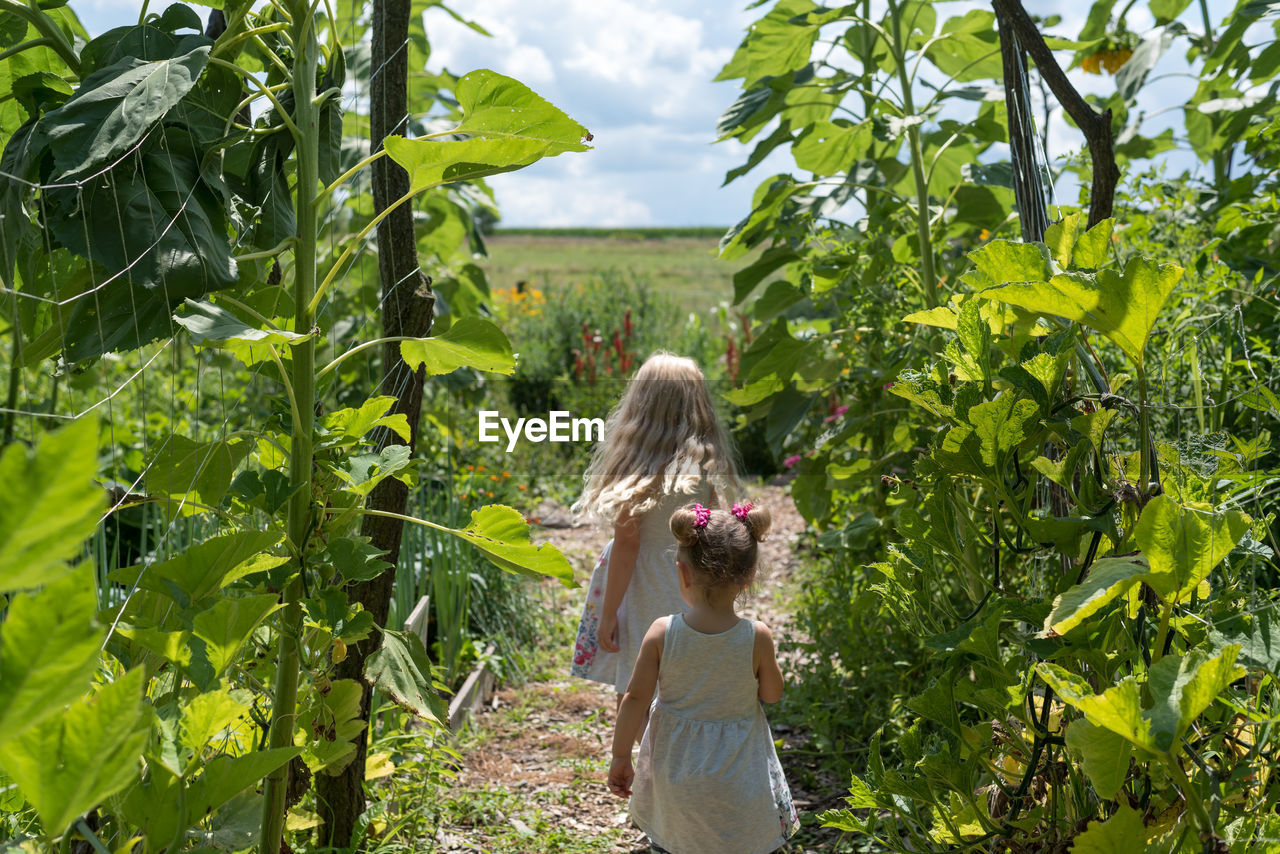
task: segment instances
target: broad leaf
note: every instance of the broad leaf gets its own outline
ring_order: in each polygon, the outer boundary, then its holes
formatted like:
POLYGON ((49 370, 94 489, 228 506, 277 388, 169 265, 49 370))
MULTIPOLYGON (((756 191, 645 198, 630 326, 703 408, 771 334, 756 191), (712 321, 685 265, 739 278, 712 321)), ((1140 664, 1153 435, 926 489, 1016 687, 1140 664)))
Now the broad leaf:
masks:
POLYGON ((529 539, 529 526, 522 514, 513 508, 501 505, 489 505, 472 512, 472 519, 467 528, 450 532, 478 547, 492 563, 505 570, 524 575, 554 577, 567 587, 575 587, 572 568, 559 549, 548 542, 535 546, 529 539))
POLYGON ((225 690, 217 690, 197 695, 183 706, 180 725, 180 743, 189 754, 199 753, 213 739, 237 721, 247 721, 250 707, 225 690))
POLYGON ((461 140, 439 141, 424 139, 409 140, 399 136, 386 137, 384 146, 389 156, 410 174, 410 192, 416 193, 443 183, 472 180, 521 168, 542 158, 572 151, 586 151, 589 147, 581 141, 590 135, 584 127, 516 80, 483 69, 469 73, 459 81, 455 91, 465 118, 453 132, 471 137, 461 140))
POLYGON ((21 735, 30 727, 48 718, 60 716, 65 706, 86 694, 99 662, 104 633, 95 620, 97 604, 93 574, 86 564, 79 570, 51 583, 38 593, 18 594, 8 604, 8 612, 0 628, 0 746, 21 735))
POLYGON ((1138 557, 1108 557, 1096 561, 1090 568, 1089 575, 1083 583, 1073 586, 1054 600, 1053 609, 1045 621, 1044 631, 1060 635, 1068 632, 1138 583, 1147 572, 1149 567, 1138 557))
POLYGON ((138 776, 142 754, 150 733, 151 708, 141 702, 145 673, 138 668, 69 707, 66 711, 29 729, 23 738, 8 743, 0 758, 5 771, 14 779, 25 798, 33 805, 49 837, 61 835, 76 818, 125 787, 138 776))
POLYGON ((407 418, 402 414, 386 415, 397 399, 392 396, 379 396, 370 399, 358 408, 347 408, 326 414, 322 421, 324 428, 344 440, 355 442, 362 440, 370 431, 377 427, 385 427, 396 433, 402 440, 409 441, 409 428, 407 418))
POLYGON ((1150 566, 1151 575, 1148 582, 1162 598, 1181 598, 1195 588, 1227 555, 1248 529, 1251 520, 1243 513, 1233 510, 1217 513, 1207 505, 1182 505, 1168 495, 1161 495, 1150 501, 1143 510, 1135 529, 1135 537, 1150 566))
POLYGON ((193 88, 209 56, 210 47, 206 43, 177 58, 148 62, 132 57, 124 58, 89 75, 72 98, 42 119, 40 127, 47 138, 59 171, 59 180, 85 175, 113 162, 140 141, 151 128, 193 88))
POLYGON ((1234 663, 1241 648, 1230 644, 1212 658, 1198 648, 1185 656, 1166 655, 1153 665, 1149 672, 1149 688, 1154 704, 1149 712, 1155 745, 1160 751, 1175 755, 1180 749, 1181 739, 1195 719, 1199 717, 1232 682, 1244 676, 1245 670, 1234 663))
POLYGON ((48 584, 69 571, 65 561, 79 554, 99 522, 107 505, 105 492, 92 481, 96 473, 98 429, 95 419, 84 418, 59 431, 42 436, 33 452, 19 441, 6 446, 0 456, 0 523, 0 592, 48 584))
POLYGON ((420 717, 446 723, 448 714, 447 706, 432 685, 432 669, 422 641, 416 633, 387 630, 383 631, 382 646, 365 661, 364 676, 368 682, 403 708, 420 717))
POLYGON ((250 453, 251 444, 239 438, 221 441, 198 442, 177 434, 170 434, 148 457, 143 483, 148 493, 157 496, 168 496, 177 500, 163 507, 170 515, 189 515, 205 511, 201 505, 216 507, 226 494, 235 471, 250 453))
POLYGON ((200 777, 189 786, 187 798, 187 824, 196 823, 243 791, 258 784, 264 778, 303 752, 298 746, 257 751, 238 757, 223 755, 216 757, 206 765, 200 777))
MULTIPOLYGON (((142 570, 138 583, 141 588, 167 594, 184 607, 220 590, 237 579, 251 573, 273 568, 287 562, 287 556, 272 555, 264 551, 280 542, 280 534, 269 531, 243 531, 217 536, 190 547, 180 555, 142 570)), ((110 577, 129 583, 137 576, 137 567, 130 569, 118 570, 110 577)))
POLYGON ((313 691, 306 707, 299 715, 294 740, 296 744, 303 747, 302 757, 312 772, 325 770, 334 775, 349 763, 355 752, 354 738, 360 734, 367 725, 360 719, 360 704, 363 688, 359 682, 350 679, 332 681, 327 692, 313 691))
POLYGON ((1140 687, 1134 677, 1128 677, 1101 694, 1094 694, 1090 685, 1085 680, 1057 665, 1043 662, 1036 665, 1037 674, 1068 704, 1078 708, 1090 723, 1107 729, 1134 744, 1156 752, 1150 720, 1144 717, 1140 687))
POLYGON ((1121 736, 1105 728, 1096 726, 1085 719, 1077 719, 1068 726, 1065 737, 1066 747, 1074 754, 1080 757, 1084 771, 1101 800, 1113 799, 1127 778, 1133 746, 1121 736))
POLYGON ((269 357, 267 346, 295 345, 305 340, 309 337, 283 329, 262 330, 248 325, 227 310, 207 302, 188 299, 185 304, 187 310, 184 315, 174 315, 174 321, 188 330, 193 343, 200 346, 226 347, 247 364, 254 364, 269 357))
POLYGON ((984 297, 1012 304, 1046 317, 1058 316, 1077 321, 1100 332, 1119 346, 1140 370, 1144 369, 1144 348, 1151 330, 1168 297, 1181 277, 1184 269, 1173 265, 1158 266, 1144 258, 1138 257, 1129 261, 1121 275, 1109 270, 1100 270, 1097 274, 1067 273, 1056 275, 1049 281, 1036 281, 1007 284, 983 291, 984 297))
POLYGON ((1092 822, 1086 830, 1074 839, 1069 854, 1132 854, 1136 852, 1146 850, 1146 832, 1142 815, 1126 804, 1122 804, 1117 812, 1104 822, 1092 822))
POLYGON ((205 641, 206 656, 215 677, 219 676, 235 658, 241 647, 261 622, 269 615, 283 606, 273 593, 245 597, 223 596, 210 608, 196 615, 193 620, 193 634, 205 641))
POLYGON ((515 369, 515 360, 509 341, 499 328, 487 320, 475 317, 466 317, 455 322, 441 336, 401 341, 401 357, 414 369, 425 366, 427 376, 447 374, 461 367, 470 367, 478 370, 511 375, 515 369))

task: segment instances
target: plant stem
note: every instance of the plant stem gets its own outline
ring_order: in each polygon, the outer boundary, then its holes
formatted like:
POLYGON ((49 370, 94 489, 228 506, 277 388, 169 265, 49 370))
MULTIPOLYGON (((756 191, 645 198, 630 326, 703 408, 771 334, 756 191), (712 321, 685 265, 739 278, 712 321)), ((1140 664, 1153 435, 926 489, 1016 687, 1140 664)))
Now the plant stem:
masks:
POLYGON ((42 37, 49 39, 51 47, 74 73, 79 77, 80 65, 78 56, 65 34, 53 19, 40 10, 12 0, 0 0, 0 11, 7 11, 23 19, 36 28, 42 37))
MULTIPOLYGON (((922 278, 928 308, 934 308, 940 305, 930 227, 928 182, 924 172, 923 157, 918 124, 908 127, 908 140, 917 200, 917 232, 922 262, 922 278)), ((902 43, 902 27, 901 16, 897 0, 889 0, 894 54, 902 92, 905 117, 909 119, 915 115, 910 79, 907 73, 905 53, 902 43)))
POLYGON ((1150 483, 1152 468, 1151 452, 1152 448, 1147 379, 1143 367, 1138 367, 1139 397, 1140 453, 1140 461, 1138 489, 1142 495, 1147 495, 1150 483))
MULTIPOLYGON (((293 743, 299 675, 299 637, 302 615, 301 600, 307 541, 313 524, 312 501, 313 435, 315 395, 315 339, 310 334, 315 317, 309 307, 316 283, 317 202, 319 153, 318 136, 318 110, 314 102, 319 51, 314 28, 314 16, 305 0, 298 0, 293 17, 296 50, 292 78, 295 100, 296 148, 296 194, 297 236, 294 270, 294 331, 307 337, 294 347, 292 357, 293 386, 296 403, 290 453, 290 484, 301 487, 291 496, 288 508, 287 536, 296 556, 296 572, 286 586, 278 632, 277 669, 268 748, 287 747, 293 743)), ((286 764, 266 777, 260 847, 261 854, 279 854, 284 829, 286 784, 290 765, 286 764)))
POLYGON ((1165 600, 1157 635, 1153 647, 1151 662, 1153 664, 1163 656, 1166 643, 1171 624, 1173 605, 1173 599, 1165 600))
POLYGON ((1212 820, 1199 793, 1195 789, 1175 757, 1166 760, 1165 765, 1189 806, 1202 833, 1212 837, 1214 833, 1212 820))

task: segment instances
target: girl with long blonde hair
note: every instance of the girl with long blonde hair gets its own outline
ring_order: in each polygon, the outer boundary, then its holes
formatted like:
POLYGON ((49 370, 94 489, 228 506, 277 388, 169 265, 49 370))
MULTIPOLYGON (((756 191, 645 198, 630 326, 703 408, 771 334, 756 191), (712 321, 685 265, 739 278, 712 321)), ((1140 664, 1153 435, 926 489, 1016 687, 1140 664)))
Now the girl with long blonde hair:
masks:
POLYGON ((571 673, 584 678, 613 685, 619 696, 625 691, 646 631, 656 618, 681 611, 683 604, 668 521, 675 509, 695 501, 715 506, 742 492, 731 444, 717 416, 703 373, 691 359, 660 351, 644 361, 606 421, 605 433, 584 476, 584 491, 573 507, 575 512, 588 512, 613 527, 613 537, 595 565, 577 635, 571 673))

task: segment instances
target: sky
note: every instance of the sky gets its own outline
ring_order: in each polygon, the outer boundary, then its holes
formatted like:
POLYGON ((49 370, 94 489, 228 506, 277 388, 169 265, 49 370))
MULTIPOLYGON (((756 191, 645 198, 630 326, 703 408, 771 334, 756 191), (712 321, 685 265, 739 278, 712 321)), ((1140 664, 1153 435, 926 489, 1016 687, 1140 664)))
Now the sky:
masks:
MULTIPOLYGON (((776 152, 749 174, 722 188, 725 173, 745 160, 750 148, 734 141, 714 142, 717 117, 737 98, 739 81, 711 82, 740 42, 749 24, 763 15, 772 4, 748 11, 739 0, 453 0, 449 8, 483 26, 492 37, 478 35, 439 9, 428 10, 426 24, 432 47, 431 67, 460 73, 485 67, 519 79, 584 125, 594 134, 593 151, 543 160, 521 171, 490 178, 505 226, 727 226, 748 214, 755 185, 767 176, 792 168, 786 151, 776 152)), ((1185 70, 1185 42, 1180 42, 1163 58, 1139 104, 1150 113, 1182 102, 1194 83, 1176 75, 1185 70)), ((72 0, 91 34, 136 20, 137 0, 72 0)), ((1031 13, 1064 16, 1054 33, 1073 36, 1080 31, 1090 1, 1025 0, 1031 13)), ((1080 148, 1082 138, 1059 118, 1051 122, 1049 152, 1052 158, 1080 148)), ((1071 76, 1082 92, 1108 92, 1114 88, 1114 77, 1087 75, 1077 69, 1071 76)), ((937 4, 940 21, 986 3, 962 1, 937 4)), ((1129 14, 1130 28, 1142 33, 1153 21, 1139 2, 1129 14)), ((1176 109, 1152 120, 1151 132, 1180 121, 1176 109)), ((1210 9, 1215 25, 1231 6, 1230 0, 1210 0, 1210 9)), ((1196 167, 1189 154, 1165 155, 1178 170, 1196 167)), ((1059 201, 1074 202, 1075 186, 1059 184, 1059 201)))

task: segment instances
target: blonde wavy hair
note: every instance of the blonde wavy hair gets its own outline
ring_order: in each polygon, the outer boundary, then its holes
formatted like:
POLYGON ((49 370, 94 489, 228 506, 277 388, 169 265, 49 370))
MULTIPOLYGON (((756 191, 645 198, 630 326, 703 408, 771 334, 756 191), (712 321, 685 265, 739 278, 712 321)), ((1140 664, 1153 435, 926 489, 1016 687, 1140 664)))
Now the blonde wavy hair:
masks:
POLYGON ((702 372, 693 360, 658 350, 643 363, 605 423, 604 440, 598 445, 584 476, 584 491, 572 508, 577 514, 586 511, 613 524, 624 511, 637 517, 656 507, 664 495, 693 493, 704 478, 710 481, 717 502, 743 492, 732 446, 718 418, 702 372))

